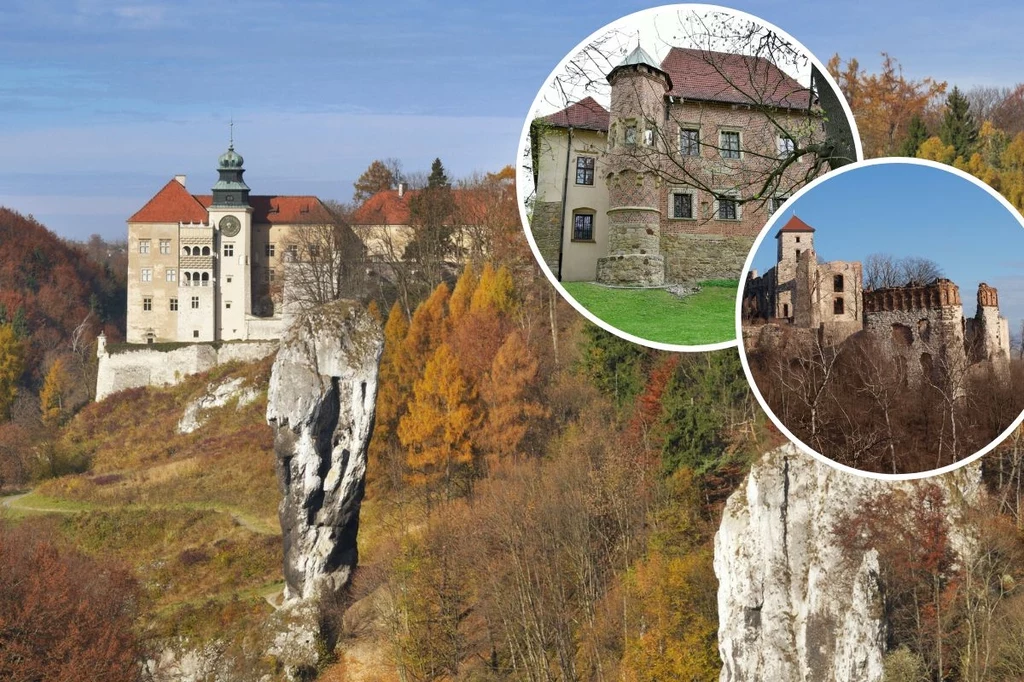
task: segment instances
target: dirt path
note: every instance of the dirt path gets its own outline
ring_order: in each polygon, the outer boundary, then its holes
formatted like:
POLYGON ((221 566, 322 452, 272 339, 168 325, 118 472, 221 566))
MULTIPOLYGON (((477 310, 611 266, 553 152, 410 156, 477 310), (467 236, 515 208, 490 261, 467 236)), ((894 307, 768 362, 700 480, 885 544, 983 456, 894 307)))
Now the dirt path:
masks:
POLYGON ((30 496, 35 491, 28 491, 28 492, 12 495, 5 496, 0 499, 0 506, 19 511, 45 513, 74 514, 85 510, 83 509, 64 508, 40 506, 21 501, 30 496))

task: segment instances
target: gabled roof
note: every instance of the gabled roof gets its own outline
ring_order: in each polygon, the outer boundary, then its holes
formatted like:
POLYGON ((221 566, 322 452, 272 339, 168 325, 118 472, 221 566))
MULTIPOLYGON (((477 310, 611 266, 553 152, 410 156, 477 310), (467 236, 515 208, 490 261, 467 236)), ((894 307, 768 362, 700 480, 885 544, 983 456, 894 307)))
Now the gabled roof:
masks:
POLYGON ((565 109, 540 119, 544 124, 559 127, 605 131, 609 129, 610 113, 594 99, 588 96, 579 102, 571 105, 565 109))
POLYGON ((784 232, 815 232, 815 229, 800 219, 794 214, 779 231, 776 235, 776 239, 784 232))
POLYGON ((758 57, 697 49, 672 47, 660 66, 671 78, 673 86, 668 94, 680 98, 740 104, 758 104, 792 108, 809 108, 811 92, 769 61, 758 57))
POLYGON ((172 223, 183 222, 192 222, 205 223, 208 218, 207 210, 178 180, 172 179, 138 211, 129 218, 128 222, 172 223))
MULTIPOLYGON (((406 190, 400 198, 397 190, 388 190, 376 193, 367 199, 352 215, 351 224, 357 226, 384 225, 410 225, 410 201, 422 190, 406 190)), ((452 193, 459 216, 459 223, 467 225, 476 223, 483 215, 485 208, 480 198, 472 190, 462 189, 453 189, 452 193)))

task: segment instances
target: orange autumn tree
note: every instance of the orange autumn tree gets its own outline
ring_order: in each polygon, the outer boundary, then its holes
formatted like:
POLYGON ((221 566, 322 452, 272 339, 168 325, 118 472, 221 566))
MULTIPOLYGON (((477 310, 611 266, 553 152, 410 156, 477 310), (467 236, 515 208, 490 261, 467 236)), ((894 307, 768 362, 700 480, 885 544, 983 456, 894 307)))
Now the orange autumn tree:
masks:
POLYGON ((484 378, 480 392, 487 411, 480 434, 481 445, 495 458, 504 459, 516 456, 533 422, 547 417, 549 412, 537 399, 535 394, 538 368, 538 363, 518 332, 513 331, 498 350, 489 372, 484 378))
POLYGON ((24 348, 12 324, 0 324, 0 421, 4 421, 10 418, 10 413, 18 393, 18 383, 24 370, 24 348))
POLYGON ((397 300, 391 309, 383 329, 384 347, 380 363, 374 434, 370 444, 369 457, 373 463, 367 470, 367 490, 376 489, 381 471, 386 472, 392 485, 401 481, 402 458, 395 456, 397 447, 397 424, 406 407, 406 394, 402 392, 401 378, 405 368, 400 365, 401 351, 410 325, 400 304, 397 300))
POLYGON ((39 395, 43 424, 52 429, 58 427, 63 419, 65 412, 66 395, 69 387, 69 379, 63 358, 58 357, 53 362, 45 378, 39 395))
POLYGON ((470 468, 474 458, 473 437, 480 421, 476 405, 476 392, 460 371, 457 359, 448 344, 442 343, 426 366, 422 377, 414 383, 413 398, 399 424, 398 435, 403 446, 407 448, 407 463, 412 481, 430 486, 440 483, 448 499, 453 496, 456 479, 470 468))
MULTIPOLYGON (((488 263, 483 267, 472 293, 468 310, 452 320, 446 340, 458 358, 460 368, 468 379, 475 384, 479 383, 490 368, 495 356, 513 326, 512 315, 516 307, 515 287, 509 272, 504 268, 495 269, 488 263)), ((475 273, 470 272, 474 280, 475 273)), ((468 285, 462 289, 468 291, 468 285)))
POLYGON ((449 320, 452 325, 456 324, 469 309, 478 284, 478 280, 472 264, 468 264, 457 281, 448 304, 449 320))

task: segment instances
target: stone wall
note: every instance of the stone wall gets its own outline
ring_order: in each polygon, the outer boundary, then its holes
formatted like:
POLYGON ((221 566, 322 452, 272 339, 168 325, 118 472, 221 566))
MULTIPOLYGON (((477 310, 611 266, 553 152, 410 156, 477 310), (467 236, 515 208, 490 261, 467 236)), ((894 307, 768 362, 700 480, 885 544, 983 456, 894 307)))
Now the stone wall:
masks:
POLYGON ((727 236, 706 234, 662 233, 661 249, 665 262, 665 280, 671 282, 697 282, 714 279, 739 279, 747 256, 753 244, 753 237, 741 236, 727 236))
POLYGON ((553 201, 537 201, 534 206, 532 218, 530 222, 530 228, 539 251, 550 270, 557 276, 560 244, 561 238, 562 202, 553 201))
POLYGON ((158 351, 141 344, 138 349, 111 354, 107 352, 105 340, 102 336, 98 342, 98 367, 96 393, 96 401, 101 400, 114 393, 131 388, 150 386, 168 386, 177 384, 185 377, 207 371, 218 365, 233 361, 250 362, 264 358, 276 352, 279 341, 241 342, 224 343, 218 348, 210 344, 194 344, 168 351, 158 351))

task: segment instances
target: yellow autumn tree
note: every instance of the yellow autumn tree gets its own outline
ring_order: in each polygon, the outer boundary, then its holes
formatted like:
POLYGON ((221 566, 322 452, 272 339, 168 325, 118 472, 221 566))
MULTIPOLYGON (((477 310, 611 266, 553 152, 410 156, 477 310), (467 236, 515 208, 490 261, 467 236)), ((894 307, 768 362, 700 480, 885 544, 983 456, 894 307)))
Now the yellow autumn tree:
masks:
POLYGON ((489 372, 484 378, 480 391, 486 410, 486 414, 480 434, 480 443, 493 459, 505 459, 517 455, 526 435, 535 422, 548 416, 548 411, 536 398, 534 394, 537 379, 538 363, 517 331, 513 331, 498 350, 489 372))
POLYGON ((508 269, 503 266, 495 270, 490 263, 486 263, 481 272, 478 284, 472 298, 470 309, 475 312, 488 309, 507 315, 512 314, 516 309, 515 287, 513 279, 508 269))
POLYGON ((952 145, 944 145, 938 136, 932 136, 922 143, 918 149, 917 158, 932 160, 941 163, 952 165, 956 158, 956 152, 952 145))
POLYGON ((407 463, 412 482, 432 486, 440 481, 447 498, 452 497, 457 479, 466 473, 473 461, 473 443, 471 438, 479 423, 475 391, 462 374, 455 356, 447 344, 442 343, 427 364, 422 377, 415 382, 412 400, 398 427, 398 435, 407 452, 407 463))
POLYGON ((469 309, 478 284, 478 279, 472 264, 467 264, 455 285, 448 304, 450 324, 455 325, 469 309))
POLYGON ((447 303, 450 293, 446 283, 440 283, 428 298, 419 305, 413 314, 407 333, 396 358, 396 365, 398 376, 399 389, 403 395, 408 393, 417 377, 421 375, 427 363, 441 342, 444 328, 447 303))
POLYGON ((24 349, 12 324, 0 324, 0 421, 5 421, 10 418, 11 409, 17 396, 17 384, 24 370, 24 349))
POLYGON ((402 461, 395 457, 397 437, 396 433, 398 422, 405 409, 408 390, 403 391, 401 380, 403 369, 400 365, 403 346, 410 326, 401 306, 397 300, 391 309, 383 329, 384 347, 380 363, 374 434, 370 444, 367 483, 368 494, 372 494, 383 480, 387 480, 394 484, 401 480, 402 461))
POLYGON ((40 402, 43 424, 50 429, 58 427, 63 420, 67 393, 69 386, 69 379, 63 358, 58 357, 52 364, 44 379, 40 394, 40 402))

